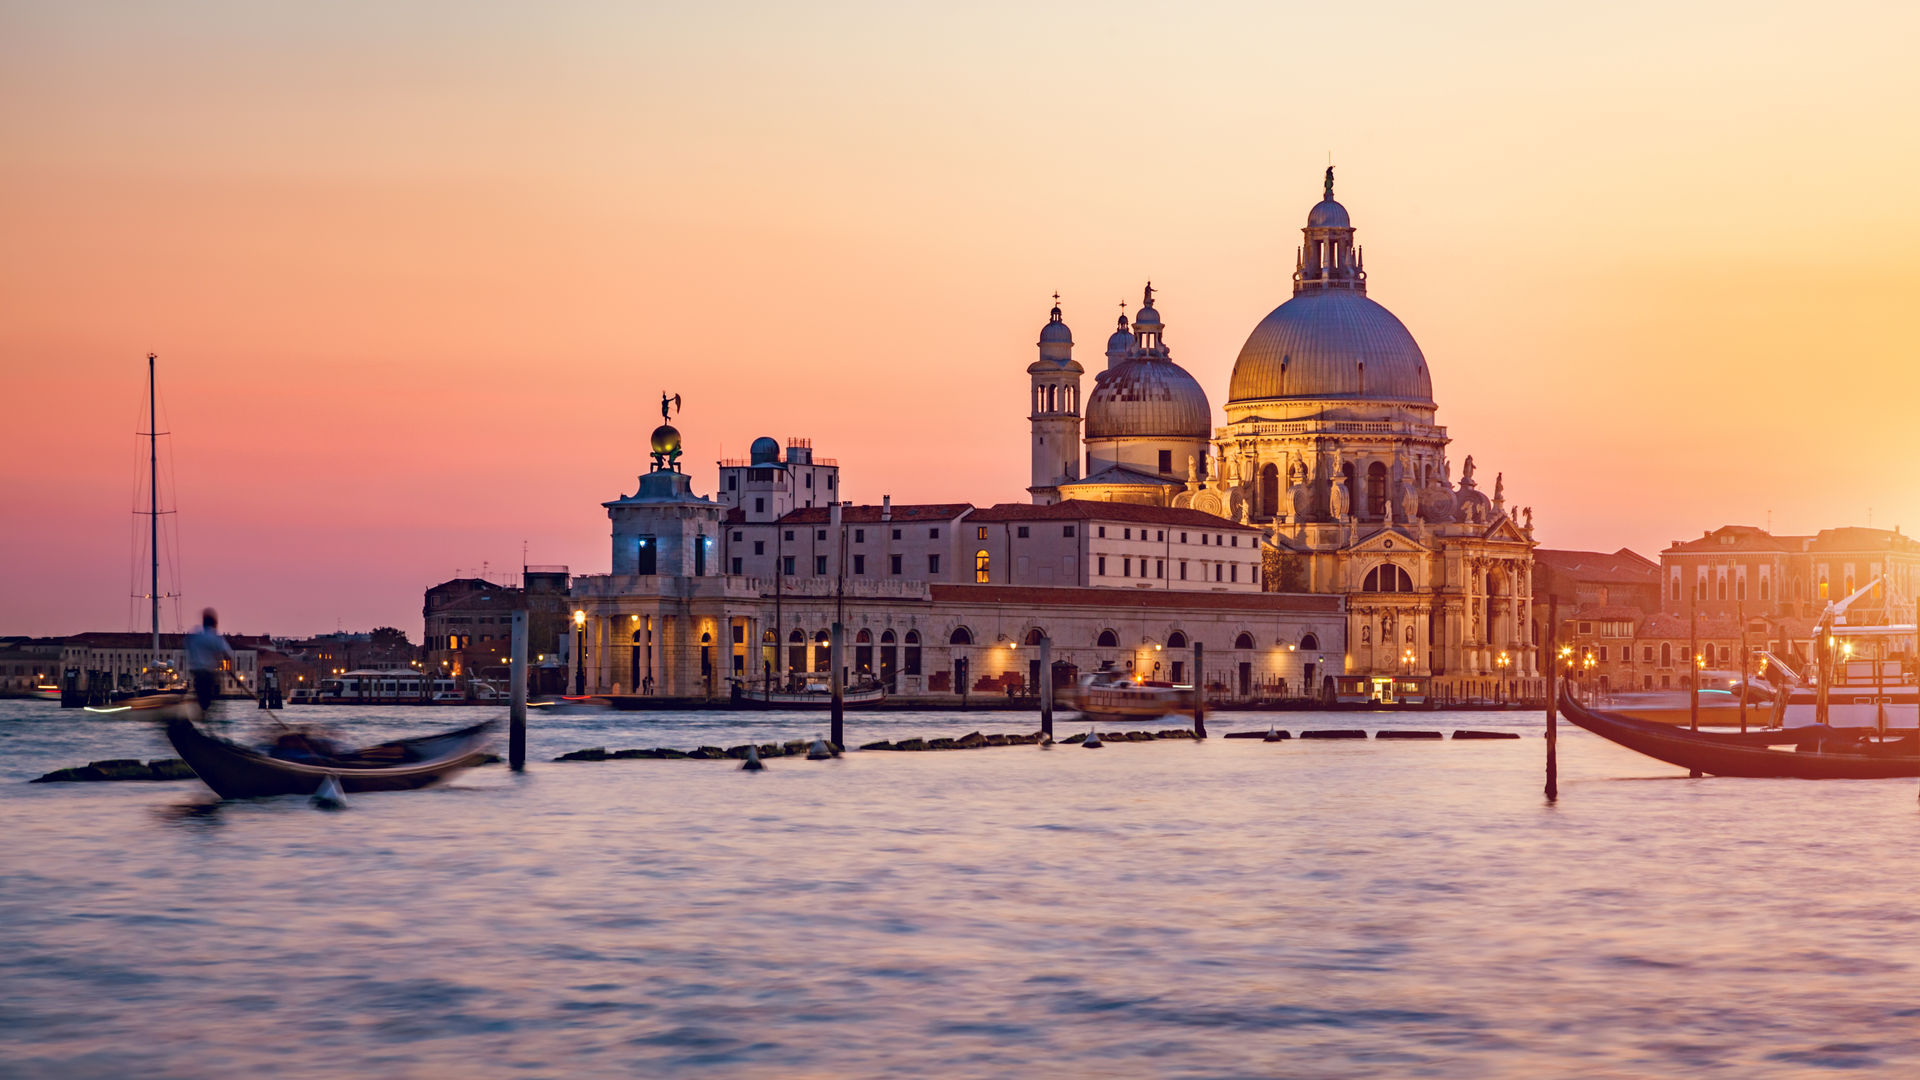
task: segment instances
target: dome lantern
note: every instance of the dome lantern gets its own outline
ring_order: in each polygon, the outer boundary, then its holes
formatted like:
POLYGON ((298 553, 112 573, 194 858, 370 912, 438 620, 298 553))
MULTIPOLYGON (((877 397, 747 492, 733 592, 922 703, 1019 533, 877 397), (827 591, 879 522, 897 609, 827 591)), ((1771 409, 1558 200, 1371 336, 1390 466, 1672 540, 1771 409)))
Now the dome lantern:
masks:
POLYGON ((1115 331, 1108 339, 1105 351, 1110 369, 1120 363, 1134 347, 1135 339, 1122 301, 1115 331))
POLYGON ((1327 166, 1323 199, 1310 210, 1307 224, 1303 231, 1305 241, 1297 257, 1294 278, 1295 295, 1314 289, 1342 289, 1365 293, 1365 272, 1353 242, 1354 230, 1347 209, 1333 198, 1333 166, 1327 166))
POLYGON ((1333 175, 1329 167, 1323 200, 1312 208, 1294 278, 1293 296, 1266 316, 1248 337, 1233 366, 1228 399, 1229 416, 1256 409, 1255 402, 1310 399, 1391 403, 1428 411, 1434 407, 1430 374, 1420 347, 1398 317, 1366 295, 1366 276, 1353 241, 1354 230, 1345 208, 1332 199, 1333 175))

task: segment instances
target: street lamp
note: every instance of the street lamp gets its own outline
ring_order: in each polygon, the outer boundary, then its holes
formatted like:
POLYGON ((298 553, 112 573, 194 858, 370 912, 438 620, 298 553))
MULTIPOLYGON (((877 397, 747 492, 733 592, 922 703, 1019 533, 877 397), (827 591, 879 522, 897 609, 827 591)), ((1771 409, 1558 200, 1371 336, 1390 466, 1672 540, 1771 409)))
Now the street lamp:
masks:
POLYGON ((584 610, 576 609, 573 613, 573 621, 576 634, 575 649, 575 696, 584 696, 584 664, 583 660, 584 630, 587 616, 584 610))
POLYGON ((1510 659, 1509 654, 1504 650, 1496 657, 1496 664, 1498 671, 1500 704, 1504 705, 1506 701, 1506 687, 1505 682, 1510 659))

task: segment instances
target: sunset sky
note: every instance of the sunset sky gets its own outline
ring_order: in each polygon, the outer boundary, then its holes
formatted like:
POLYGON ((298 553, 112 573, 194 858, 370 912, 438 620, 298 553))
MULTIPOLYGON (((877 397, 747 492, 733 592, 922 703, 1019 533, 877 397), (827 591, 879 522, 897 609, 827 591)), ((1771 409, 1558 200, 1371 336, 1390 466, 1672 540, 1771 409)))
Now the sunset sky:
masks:
POLYGON ((302 633, 395 624, 419 640, 422 588, 464 569, 559 563, 590 573, 608 568, 606 501, 634 490, 662 390, 678 393, 696 491, 757 435, 810 436, 857 501, 1026 500, 1026 367, 1055 289, 1091 377, 1117 309, 1153 279, 1174 359, 1197 375, 1221 415, 1233 358, 1253 325, 1288 296, 1293 253, 1330 152, 1368 260, 1369 294, 1399 315, 1425 349, 1456 466, 1468 455, 1534 513, 1543 544, 1645 552, 1731 521, 1795 532, 1859 523, 1920 529, 1920 236, 1919 7, 1909 4, 735 4, 6 4, 0 18, 0 341, 7 405, 0 443, 0 634, 131 629, 131 526, 149 350, 157 352, 177 488, 185 604, 219 606, 229 631, 302 633))

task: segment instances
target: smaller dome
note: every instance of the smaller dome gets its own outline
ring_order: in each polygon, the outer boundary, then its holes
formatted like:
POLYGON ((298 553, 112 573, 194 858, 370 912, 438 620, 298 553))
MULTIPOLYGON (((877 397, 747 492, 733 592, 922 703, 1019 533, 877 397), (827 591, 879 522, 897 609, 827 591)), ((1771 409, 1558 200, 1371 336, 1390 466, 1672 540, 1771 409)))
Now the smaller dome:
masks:
POLYGON ((1350 220, 1347 210, 1343 205, 1329 197, 1316 204, 1310 211, 1307 228, 1351 228, 1350 220))
POLYGON ((672 425, 662 424, 653 431, 651 438, 651 446, 653 454, 677 454, 682 448, 681 434, 672 425))
POLYGON ((1052 308, 1049 321, 1042 329, 1039 340, 1039 344, 1072 344, 1072 336, 1069 327, 1063 322, 1061 309, 1057 305, 1052 308))
POLYGON ((755 465, 760 465, 778 462, 780 457, 780 447, 778 441, 771 437, 762 436, 754 440, 750 448, 750 462, 755 465))
POLYGON ((1206 439, 1211 431, 1211 410, 1205 392, 1190 374, 1170 360, 1138 357, 1121 362, 1098 375, 1085 407, 1085 437, 1089 439, 1132 437, 1206 439))
POLYGON ((1156 309, 1151 306, 1147 306, 1138 310, 1134 317, 1135 324, 1141 326, 1159 326, 1163 325, 1159 314, 1156 309))
POLYGON ((1111 356, 1123 353, 1134 345, 1134 338, 1127 317, 1123 314, 1118 317, 1117 330, 1109 337, 1106 347, 1107 354, 1111 356))

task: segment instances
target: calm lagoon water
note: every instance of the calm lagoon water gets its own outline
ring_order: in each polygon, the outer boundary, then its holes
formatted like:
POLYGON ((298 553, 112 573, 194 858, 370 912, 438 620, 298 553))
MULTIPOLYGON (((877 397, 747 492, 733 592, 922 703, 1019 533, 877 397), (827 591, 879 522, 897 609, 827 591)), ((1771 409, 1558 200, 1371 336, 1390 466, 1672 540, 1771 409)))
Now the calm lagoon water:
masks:
MULTIPOLYGON (((1561 803, 1544 805, 1536 714, 1213 716, 1213 732, 1280 726, 1487 727, 1526 732, 1519 742, 1308 743, 1229 740, 916 754, 854 753, 829 764, 780 759, 755 776, 726 761, 544 762, 580 746, 728 745, 816 734, 825 723, 740 714, 537 716, 528 774, 485 767, 433 792, 362 795, 338 815, 289 799, 218 806, 198 783, 26 786, 41 771, 98 758, 172 756, 153 729, 32 702, 0 702, 0 1075, 14 1077, 885 1077, 1792 1076, 1839 1072, 1913 1076, 1920 1067, 1920 920, 1915 919, 1920 788, 1909 782, 1693 780, 1580 733, 1563 734, 1561 803)), ((1033 729, 1033 713, 850 715, 849 741, 1033 729)), ((314 710, 366 738, 467 722, 479 710, 314 710)))

